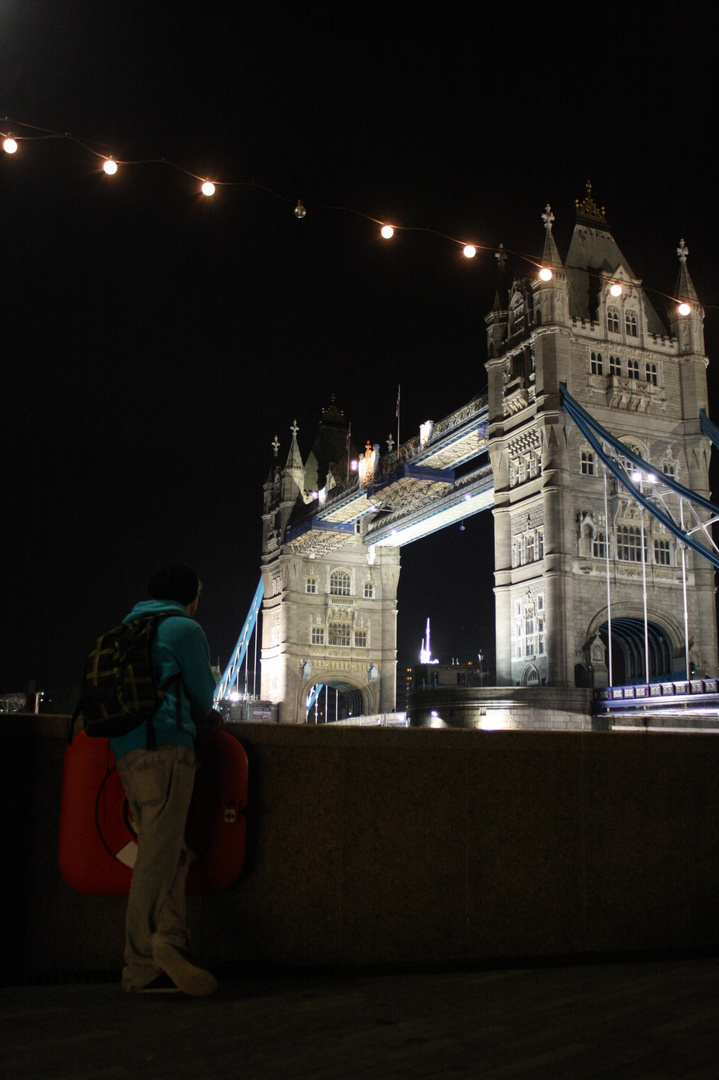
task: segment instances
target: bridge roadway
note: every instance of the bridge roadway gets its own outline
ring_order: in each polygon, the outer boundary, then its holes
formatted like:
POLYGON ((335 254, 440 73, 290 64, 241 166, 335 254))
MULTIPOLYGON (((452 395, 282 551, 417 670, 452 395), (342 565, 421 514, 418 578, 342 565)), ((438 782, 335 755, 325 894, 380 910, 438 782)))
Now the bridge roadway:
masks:
POLYGON ((473 469, 465 467, 488 452, 488 412, 486 395, 480 395, 436 424, 429 421, 418 435, 382 457, 375 451, 364 458, 358 471, 345 482, 319 494, 310 506, 306 518, 287 531, 286 540, 297 553, 320 555, 343 544, 355 534, 357 521, 371 516, 372 520, 364 536, 364 543, 369 546, 382 545, 399 547, 491 507, 494 499, 493 475, 488 461, 473 469))

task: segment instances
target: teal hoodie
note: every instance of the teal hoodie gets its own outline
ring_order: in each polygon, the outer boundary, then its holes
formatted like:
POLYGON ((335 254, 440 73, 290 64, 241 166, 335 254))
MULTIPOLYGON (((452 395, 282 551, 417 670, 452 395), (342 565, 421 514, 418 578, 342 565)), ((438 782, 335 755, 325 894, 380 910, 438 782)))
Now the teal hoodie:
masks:
MULTIPOLYGON (((191 715, 204 716, 212 707, 215 688, 215 681, 210 665, 209 647, 204 632, 198 623, 188 615, 186 607, 178 602, 153 599, 139 602, 123 621, 128 622, 149 614, 168 611, 177 613, 159 619, 150 657, 157 686, 163 687, 180 672, 182 677, 182 690, 176 681, 167 686, 166 694, 153 719, 157 745, 179 745, 193 748, 196 728, 191 715), (181 691, 181 730, 177 725, 177 704, 176 695, 181 691)), ((144 722, 124 736, 110 738, 110 745, 116 759, 136 749, 145 748, 147 744, 147 728, 144 722)))

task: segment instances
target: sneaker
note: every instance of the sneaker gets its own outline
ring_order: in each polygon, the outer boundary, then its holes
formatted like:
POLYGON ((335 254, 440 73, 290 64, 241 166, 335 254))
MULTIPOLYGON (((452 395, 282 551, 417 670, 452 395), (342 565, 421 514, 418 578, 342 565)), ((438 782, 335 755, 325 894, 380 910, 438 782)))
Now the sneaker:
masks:
POLYGON ((179 988, 166 973, 163 971, 150 982, 144 986, 137 989, 131 992, 142 994, 157 993, 171 994, 180 992, 179 988))
POLYGON ((159 943, 153 947, 153 960, 172 981, 179 990, 186 994, 194 996, 206 996, 215 992, 218 986, 217 981, 210 972, 195 965, 177 948, 168 943, 159 943))

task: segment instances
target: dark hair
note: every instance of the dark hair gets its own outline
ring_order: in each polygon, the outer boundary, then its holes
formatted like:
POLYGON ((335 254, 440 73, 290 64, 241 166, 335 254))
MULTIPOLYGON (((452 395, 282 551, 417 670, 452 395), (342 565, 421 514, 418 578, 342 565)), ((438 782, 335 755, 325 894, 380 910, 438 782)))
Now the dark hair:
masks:
POLYGON ((198 594, 199 584, 198 575, 189 567, 183 564, 170 564, 158 569, 152 576, 148 585, 150 596, 155 599, 176 601, 186 606, 192 603, 198 594))

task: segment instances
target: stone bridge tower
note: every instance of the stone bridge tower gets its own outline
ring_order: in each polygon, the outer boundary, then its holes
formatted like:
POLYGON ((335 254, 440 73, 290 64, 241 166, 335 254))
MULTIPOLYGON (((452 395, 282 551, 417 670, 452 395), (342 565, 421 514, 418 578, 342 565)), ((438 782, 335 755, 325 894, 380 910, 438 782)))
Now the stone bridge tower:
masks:
POLYGON ((307 529, 307 516, 333 487, 348 479, 348 428, 334 403, 323 411, 319 432, 304 464, 297 444, 297 425, 293 424, 291 446, 283 468, 278 460, 279 443, 275 440, 275 461, 264 487, 262 574, 264 586, 261 657, 262 697, 278 705, 279 722, 307 722, 306 700, 313 687, 319 684, 340 690, 344 716, 394 711, 396 695, 397 631, 397 589, 400 567, 398 547, 367 547, 363 541, 367 520, 350 521, 325 533, 317 523, 307 529))
MULTIPOLYGON (((497 297, 493 311, 487 316, 490 452, 495 481, 495 565, 497 682, 502 685, 607 685, 608 616, 611 612, 613 683, 645 680, 644 572, 647 584, 647 620, 651 677, 681 676, 685 669, 684 606, 680 547, 674 537, 635 503, 616 480, 608 478, 606 502, 603 464, 560 405, 560 384, 607 429, 653 465, 659 483, 663 472, 708 498, 709 441, 700 432, 700 409, 708 407, 702 311, 687 269, 685 244, 679 244, 680 271, 674 299, 664 325, 620 250, 588 184, 586 200, 577 204, 577 220, 564 265, 552 234, 553 215, 548 205, 543 215, 545 230, 542 274, 531 280, 516 277, 497 297), (680 315, 677 300, 689 301, 690 314, 680 315)), ((687 550, 690 662, 700 674, 717 675, 717 644, 713 571, 708 563, 687 550)), ((678 518, 678 500, 668 497, 678 518)))

